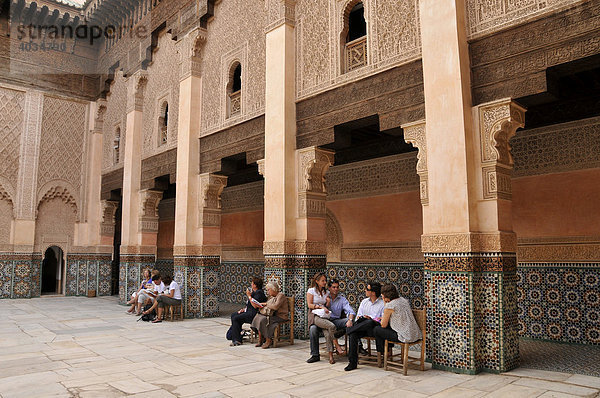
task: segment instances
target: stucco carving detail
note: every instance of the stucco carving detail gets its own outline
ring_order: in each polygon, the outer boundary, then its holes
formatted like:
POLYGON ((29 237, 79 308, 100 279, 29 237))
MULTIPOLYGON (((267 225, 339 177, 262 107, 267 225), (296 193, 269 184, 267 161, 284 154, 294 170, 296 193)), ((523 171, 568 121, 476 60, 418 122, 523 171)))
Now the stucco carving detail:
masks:
POLYGON ((201 76, 202 59, 204 46, 206 44, 207 34, 206 29, 196 28, 187 34, 180 40, 177 43, 177 52, 179 57, 180 69, 180 74, 179 79, 181 81, 191 76, 201 76))
POLYGON ((23 109, 24 105, 25 96, 24 92, 0 88, 0 158, 3 160, 0 163, 0 175, 7 179, 10 184, 12 189, 17 186, 17 182, 19 167, 19 154, 21 139, 21 134, 23 129, 24 113, 23 109))
POLYGON ((258 167, 258 171, 260 175, 264 176, 265 174, 265 159, 259 159, 261 160, 257 160, 258 167))
POLYGON ((348 73, 343 73, 342 48, 345 43, 344 37, 344 13, 351 4, 352 0, 298 0, 296 9, 297 29, 297 98, 304 98, 356 79, 361 78, 418 58, 421 50, 419 20, 418 1, 414 0, 399 2, 392 0, 363 0, 367 25, 367 66, 352 71, 348 73))
POLYGON ((232 2, 222 1, 215 4, 214 13, 215 17, 209 21, 206 32, 207 38, 203 50, 202 73, 203 79, 201 123, 201 136, 206 136, 230 126, 252 119, 264 113, 265 99, 265 51, 264 28, 266 21, 266 6, 264 2, 232 2), (226 118, 225 88, 227 84, 229 68, 234 60, 240 61, 242 68, 242 114, 233 118, 226 118))
POLYGON ((103 158, 102 167, 104 173, 123 166, 123 155, 119 160, 115 165, 113 154, 117 130, 120 133, 118 143, 120 153, 125 153, 126 121, 127 81, 123 77, 121 72, 117 72, 107 94, 106 107, 103 126, 103 158))
POLYGON ((525 115, 525 109, 509 99, 505 99, 478 106, 483 180, 483 199, 495 199, 499 198, 510 200, 512 195, 511 182, 513 163, 509 141, 515 134, 517 129, 524 127, 525 115))
POLYGON ((322 241, 310 241, 304 240, 302 241, 264 241, 263 246, 263 252, 265 255, 272 254, 282 254, 291 255, 295 254, 306 255, 323 255, 326 251, 326 242, 322 241))
POLYGON ((71 193, 68 188, 58 185, 52 187, 46 191, 39 201, 38 210, 42 203, 54 199, 60 199, 62 202, 71 207, 71 208, 76 215, 78 215, 78 208, 77 201, 71 193))
POLYGON ((418 121, 400 126, 404 129, 404 140, 418 149, 416 169, 420 179, 419 189, 421 202, 424 206, 429 204, 427 159, 427 152, 426 133, 425 120, 418 121))
POLYGON ((159 203, 162 198, 163 192, 149 189, 139 190, 140 205, 139 208, 139 230, 142 232, 158 232, 158 217, 159 219, 158 207, 159 203))
POLYGON ((102 200, 101 203, 101 207, 102 215, 100 229, 100 234, 104 236, 113 236, 115 229, 115 214, 117 210, 118 206, 118 201, 102 200))
POLYGON ((478 0, 467 0, 466 4, 467 10, 467 19, 468 33, 471 39, 477 37, 511 26, 512 26, 541 15, 550 13, 557 10, 566 8, 575 4, 583 2, 580 0, 555 0, 551 1, 543 0, 516 0, 510 1, 478 0))
POLYGON ((297 150, 298 168, 298 212, 300 217, 325 217, 326 209, 326 196, 325 175, 328 169, 334 163, 334 152, 316 147, 310 147, 297 150))
POLYGON ((199 227, 210 226, 221 226, 221 195, 227 183, 227 177, 211 173, 204 173, 199 176, 200 195, 199 202, 199 227))
POLYGON ((515 233, 496 232, 498 233, 466 233, 444 234, 425 234, 421 236, 422 251, 425 253, 461 253, 484 252, 508 252, 512 253, 516 252, 517 242, 515 233))
POLYGON ((138 111, 142 112, 144 105, 144 94, 146 86, 148 82, 148 74, 145 70, 140 70, 130 77, 127 80, 128 87, 127 92, 127 113, 134 111, 138 111))
POLYGON ((295 12, 296 0, 265 0, 265 6, 267 13, 267 23, 265 29, 266 33, 285 23, 293 26, 295 22, 295 12))

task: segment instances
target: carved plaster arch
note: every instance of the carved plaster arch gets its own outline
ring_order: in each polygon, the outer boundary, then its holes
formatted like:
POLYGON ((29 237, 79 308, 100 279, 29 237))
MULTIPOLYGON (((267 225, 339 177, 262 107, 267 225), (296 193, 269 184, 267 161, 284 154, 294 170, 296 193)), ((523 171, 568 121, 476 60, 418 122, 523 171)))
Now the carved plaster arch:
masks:
POLYGON ((1 176, 0 177, 0 200, 5 200, 9 202, 10 204, 14 206, 14 191, 12 185, 5 177, 1 176))
POLYGON ((349 28, 349 18, 351 10, 359 3, 363 3, 364 13, 364 17, 366 25, 367 47, 367 64, 372 63, 369 61, 371 52, 369 49, 370 25, 369 19, 370 19, 369 9, 367 4, 368 0, 346 0, 345 5, 341 8, 342 12, 338 16, 338 26, 339 32, 337 53, 339 54, 339 73, 344 74, 345 72, 345 55, 342 53, 345 51, 346 39, 349 28))
POLYGON ((79 205, 78 207, 79 200, 78 196, 71 193, 77 192, 69 182, 62 180, 52 180, 41 187, 38 191, 36 210, 36 218, 37 220, 38 211, 41 204, 45 201, 57 198, 61 199, 64 203, 70 206, 76 215, 76 221, 80 221, 79 205))
POLYGON ((342 260, 341 250, 343 245, 343 234, 342 229, 335 215, 331 210, 327 209, 326 212, 326 238, 327 262, 341 262, 342 260))

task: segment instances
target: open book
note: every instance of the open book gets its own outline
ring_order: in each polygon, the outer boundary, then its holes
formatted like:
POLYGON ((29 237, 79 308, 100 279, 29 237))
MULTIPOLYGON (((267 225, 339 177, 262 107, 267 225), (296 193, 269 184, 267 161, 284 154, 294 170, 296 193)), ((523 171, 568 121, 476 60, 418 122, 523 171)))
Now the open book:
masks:
POLYGON ((262 308, 263 307, 265 306, 263 305, 258 301, 254 298, 251 298, 251 302, 257 305, 262 308))

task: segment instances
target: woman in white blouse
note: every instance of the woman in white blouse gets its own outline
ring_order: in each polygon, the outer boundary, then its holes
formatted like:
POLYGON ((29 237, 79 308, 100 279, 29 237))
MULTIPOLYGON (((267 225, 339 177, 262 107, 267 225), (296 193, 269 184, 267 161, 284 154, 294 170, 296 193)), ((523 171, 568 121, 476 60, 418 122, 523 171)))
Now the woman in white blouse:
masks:
POLYGON ((381 359, 384 352, 385 340, 404 342, 413 342, 422 338, 421 331, 414 317, 411 309, 409 300, 403 297, 400 297, 395 285, 387 284, 382 287, 381 294, 385 303, 384 310, 381 322, 381 326, 376 326, 374 330, 374 335, 376 339, 376 344, 378 355, 378 363, 381 367, 381 359))

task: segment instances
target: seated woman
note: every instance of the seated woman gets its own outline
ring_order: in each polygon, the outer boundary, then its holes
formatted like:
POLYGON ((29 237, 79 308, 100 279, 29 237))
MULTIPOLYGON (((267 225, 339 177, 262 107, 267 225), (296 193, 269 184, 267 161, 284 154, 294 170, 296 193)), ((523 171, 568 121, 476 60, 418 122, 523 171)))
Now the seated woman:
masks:
POLYGON ((153 303, 155 299, 160 293, 164 292, 165 288, 164 282, 162 282, 161 277, 158 271, 155 272, 157 273, 152 276, 152 286, 141 291, 137 296, 137 308, 136 315, 142 315, 142 305, 153 303))
POLYGON ((387 284, 382 287, 381 294, 385 303, 384 310, 381 322, 381 326, 376 326, 374 330, 374 335, 376 339, 376 344, 378 355, 378 363, 381 368, 381 360, 385 346, 385 339, 400 342, 413 342, 422 338, 421 331, 414 317, 411 309, 409 300, 403 297, 400 297, 395 285, 387 284))
POLYGON ((254 276, 251 283, 251 287, 246 290, 247 302, 246 307, 239 310, 238 312, 231 314, 231 326, 227 333, 227 339, 232 341, 231 346, 237 346, 242 344, 242 337, 241 333, 243 324, 252 322, 260 307, 259 303, 263 303, 267 301, 267 299, 262 289, 263 285, 263 279, 254 276))
POLYGON ((274 313, 268 316, 260 313, 256 314, 252 322, 251 326, 255 331, 258 330, 259 336, 257 347, 262 346, 263 350, 269 348, 272 344, 272 340, 275 329, 278 323, 288 320, 289 313, 288 301, 284 294, 280 292, 280 288, 277 282, 272 281, 267 284, 266 287, 269 299, 265 303, 261 303, 262 307, 270 310, 274 313), (265 340, 263 344, 263 339, 265 340))
POLYGON ((152 282, 151 278, 152 274, 149 268, 145 268, 143 272, 142 282, 138 291, 132 293, 132 299, 126 303, 131 304, 131 308, 126 312, 130 314, 135 314, 136 304, 137 300, 136 299, 141 291, 148 287, 152 282))
POLYGON ((177 282, 174 281, 170 275, 166 275, 164 279, 165 284, 169 285, 168 289, 168 293, 162 293, 157 296, 151 308, 143 312, 143 314, 148 314, 152 312, 158 306, 157 317, 151 323, 157 323, 162 322, 162 317, 165 305, 181 305, 182 298, 180 288, 177 282))

